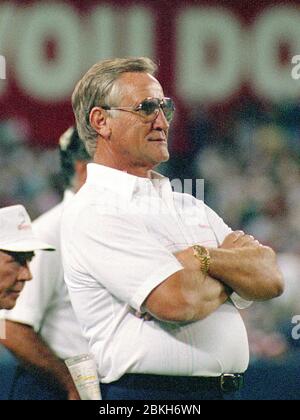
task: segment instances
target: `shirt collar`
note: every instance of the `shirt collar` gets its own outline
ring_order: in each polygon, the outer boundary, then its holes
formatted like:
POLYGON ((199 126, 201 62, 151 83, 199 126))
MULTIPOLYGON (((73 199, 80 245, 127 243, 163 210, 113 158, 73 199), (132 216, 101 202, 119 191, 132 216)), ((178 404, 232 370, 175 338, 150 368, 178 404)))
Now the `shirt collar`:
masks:
POLYGON ((151 171, 151 179, 139 177, 130 174, 125 171, 117 170, 100 164, 92 163, 87 164, 87 184, 97 185, 98 187, 102 187, 122 196, 130 200, 135 193, 142 190, 151 185, 156 189, 158 185, 170 184, 169 179, 155 171, 151 171))

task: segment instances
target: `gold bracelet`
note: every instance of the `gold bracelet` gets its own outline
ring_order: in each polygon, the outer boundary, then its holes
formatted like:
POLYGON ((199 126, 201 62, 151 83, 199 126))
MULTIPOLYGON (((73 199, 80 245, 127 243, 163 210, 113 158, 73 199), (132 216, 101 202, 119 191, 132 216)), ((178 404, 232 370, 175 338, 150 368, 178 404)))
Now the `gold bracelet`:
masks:
POLYGON ((208 273, 210 265, 210 255, 208 249, 203 246, 199 245, 192 245, 194 257, 195 256, 200 262, 200 268, 202 272, 202 273, 206 275, 208 273))

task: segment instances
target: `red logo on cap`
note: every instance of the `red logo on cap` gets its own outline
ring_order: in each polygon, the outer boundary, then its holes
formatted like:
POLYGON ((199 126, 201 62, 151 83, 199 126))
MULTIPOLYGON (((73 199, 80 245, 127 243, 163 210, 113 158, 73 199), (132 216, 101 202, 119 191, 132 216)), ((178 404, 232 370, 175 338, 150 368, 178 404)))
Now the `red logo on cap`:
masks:
POLYGON ((30 229, 30 225, 28 224, 22 223, 24 224, 19 224, 18 226, 18 230, 23 230, 30 229))
POLYGON ((18 226, 18 230, 23 230, 30 229, 31 225, 30 227, 30 224, 26 223, 26 220, 23 214, 19 215, 22 217, 21 223, 18 226))

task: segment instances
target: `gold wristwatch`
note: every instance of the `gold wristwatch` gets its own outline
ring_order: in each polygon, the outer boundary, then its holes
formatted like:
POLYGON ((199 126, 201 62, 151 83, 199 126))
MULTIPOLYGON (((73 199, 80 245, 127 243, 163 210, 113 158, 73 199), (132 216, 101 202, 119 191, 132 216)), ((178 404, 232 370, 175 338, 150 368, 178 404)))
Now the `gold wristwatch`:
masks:
POLYGON ((200 268, 202 272, 202 273, 206 275, 208 273, 210 265, 210 255, 208 249, 203 246, 197 244, 192 246, 194 255, 200 262, 200 268))

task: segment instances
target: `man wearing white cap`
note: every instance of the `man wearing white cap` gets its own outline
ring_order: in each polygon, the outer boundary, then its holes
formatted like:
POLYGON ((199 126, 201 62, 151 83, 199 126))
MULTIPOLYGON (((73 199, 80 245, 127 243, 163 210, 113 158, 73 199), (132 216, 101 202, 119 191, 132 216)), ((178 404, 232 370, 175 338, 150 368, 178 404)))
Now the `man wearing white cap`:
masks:
POLYGON ((32 230, 30 217, 22 205, 16 205, 0 209, 0 309, 12 309, 15 305, 18 298, 26 282, 32 279, 32 276, 28 264, 34 256, 34 251, 39 250, 55 250, 52 246, 39 240, 34 234, 32 230))
POLYGON ((62 211, 74 194, 86 180, 86 165, 89 157, 75 127, 71 127, 59 138, 59 147, 61 166, 61 175, 66 189, 63 201, 33 222, 33 230, 44 240, 55 245, 56 251, 52 253, 39 253, 30 266, 34 280, 27 284, 22 295, 14 309, 5 313, 6 340, 3 341, 4 346, 9 350, 20 360, 31 368, 26 370, 22 364, 18 368, 9 395, 10 400, 54 400, 63 399, 75 400, 80 398, 63 359, 88 352, 87 340, 83 338, 79 325, 74 313, 63 277, 60 248, 60 223, 62 211))

